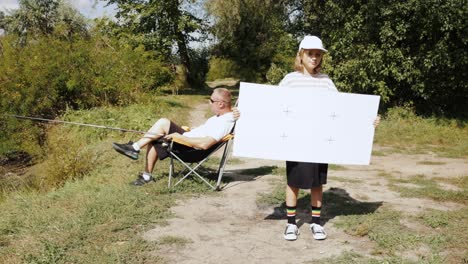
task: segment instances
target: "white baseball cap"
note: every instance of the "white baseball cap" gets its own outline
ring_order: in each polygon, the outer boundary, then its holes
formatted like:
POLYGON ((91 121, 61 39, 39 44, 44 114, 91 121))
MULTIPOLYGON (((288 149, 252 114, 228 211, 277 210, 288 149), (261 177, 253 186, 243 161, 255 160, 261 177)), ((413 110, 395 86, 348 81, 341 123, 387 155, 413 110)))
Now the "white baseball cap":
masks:
POLYGON ((325 49, 324 48, 322 42, 319 37, 313 36, 305 36, 303 40, 301 41, 299 46, 299 50, 304 49, 316 49, 321 50, 324 52, 329 52, 325 49))

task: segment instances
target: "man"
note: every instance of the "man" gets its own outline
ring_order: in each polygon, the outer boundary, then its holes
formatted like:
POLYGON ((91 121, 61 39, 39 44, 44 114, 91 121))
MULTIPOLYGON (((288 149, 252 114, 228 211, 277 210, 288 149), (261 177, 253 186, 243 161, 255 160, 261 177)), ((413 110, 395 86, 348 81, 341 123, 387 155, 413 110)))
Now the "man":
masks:
MULTIPOLYGON (((159 119, 148 131, 144 136, 135 143, 131 142, 125 144, 113 143, 113 148, 118 152, 132 159, 137 160, 141 148, 147 146, 146 161, 144 172, 139 175, 138 179, 133 182, 134 185, 140 186, 155 180, 152 175, 157 159, 161 160, 169 156, 169 154, 160 139, 169 140, 173 140, 179 142, 183 142, 192 146, 192 148, 204 150, 208 149, 219 141, 225 136, 230 133, 235 122, 231 108, 231 92, 225 88, 216 88, 210 96, 210 100, 211 110, 215 115, 210 118, 202 125, 187 132, 179 126, 166 118, 159 119)), ((180 145, 181 151, 188 148, 180 145)))

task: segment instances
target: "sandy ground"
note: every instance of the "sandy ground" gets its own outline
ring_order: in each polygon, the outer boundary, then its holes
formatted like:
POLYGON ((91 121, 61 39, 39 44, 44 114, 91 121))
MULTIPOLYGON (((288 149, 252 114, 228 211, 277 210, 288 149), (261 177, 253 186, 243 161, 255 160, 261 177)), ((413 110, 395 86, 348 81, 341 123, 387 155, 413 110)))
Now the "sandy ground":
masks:
MULTIPOLYGON (((345 251, 352 250, 362 255, 369 255, 375 247, 374 243, 365 237, 360 238, 348 235, 333 225, 338 216, 325 215, 326 220, 325 227, 329 237, 323 241, 317 241, 313 239, 308 227, 305 208, 297 208, 304 212, 298 214, 301 235, 298 240, 292 242, 283 240, 283 236, 286 220, 279 217, 281 213, 272 206, 268 208, 259 208, 256 201, 259 194, 270 192, 274 180, 285 176, 263 175, 249 176, 240 174, 242 169, 266 166, 284 166, 284 162, 236 158, 236 163, 227 165, 227 174, 235 180, 228 183, 221 192, 184 201, 171 209, 175 217, 169 220, 168 225, 156 227, 143 234, 144 240, 157 241, 165 237, 185 238, 190 243, 165 245, 153 253, 170 263, 306 263, 315 260, 339 255, 345 251)), ((368 203, 374 210, 382 206, 389 206, 397 210, 412 213, 431 208, 442 210, 457 209, 463 205, 453 203, 440 203, 428 199, 402 198, 399 194, 388 189, 386 179, 380 175, 383 171, 395 177, 404 177, 422 174, 429 177, 455 177, 465 175, 468 170, 468 161, 460 159, 448 159, 427 155, 411 155, 394 154, 386 156, 374 156, 370 166, 346 166, 347 170, 330 170, 328 183, 323 191, 333 192, 350 201, 368 203), (352 182, 333 180, 333 177, 359 180, 361 182, 352 182), (438 161, 440 165, 424 165, 419 162, 438 161)), ((193 113, 194 125, 201 124, 206 110, 205 106, 199 106, 193 113)), ((457 189, 454 186, 447 184, 446 188, 457 189)))

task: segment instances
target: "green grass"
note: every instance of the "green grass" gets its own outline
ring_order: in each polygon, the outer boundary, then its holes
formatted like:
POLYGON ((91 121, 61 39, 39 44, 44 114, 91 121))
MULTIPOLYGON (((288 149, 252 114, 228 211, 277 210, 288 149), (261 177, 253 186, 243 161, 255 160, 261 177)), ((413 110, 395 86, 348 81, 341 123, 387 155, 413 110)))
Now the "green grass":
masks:
MULTIPOLYGON (((164 224, 167 218, 171 216, 169 209, 177 199, 208 192, 207 186, 198 181, 184 181, 178 188, 167 189, 167 161, 158 163, 156 173, 159 177, 156 183, 139 188, 128 185, 143 168, 144 160, 133 161, 116 153, 111 147, 111 142, 119 142, 135 139, 138 135, 72 126, 53 126, 49 128, 46 144, 47 155, 23 177, 24 184, 3 189, 3 197, 0 203, 1 216, 0 221, 0 263, 144 263, 150 258, 152 263, 163 262, 162 257, 148 255, 148 251, 153 251, 159 247, 161 242, 149 242, 142 239, 140 234, 155 224, 164 224)), ((152 104, 68 112, 63 118, 70 121, 99 124, 141 130, 146 130, 159 116, 166 116, 181 124, 187 123, 188 101, 194 104, 206 99, 202 96, 153 98, 152 104)), ((162 243, 186 243, 177 239, 164 239, 162 243)))
POLYGON ((163 245, 172 245, 183 246, 187 244, 192 243, 192 241, 188 239, 181 237, 173 236, 167 235, 169 236, 163 236, 158 240, 158 244, 163 245))
POLYGON ((446 257, 446 263, 466 263, 468 260, 467 244, 468 238, 468 233, 463 231, 468 229, 468 209, 466 208, 451 211, 427 210, 413 218, 420 223, 430 228, 425 237, 425 243, 430 246, 432 251, 441 253, 450 252, 446 257))
POLYGON ((466 251, 466 241, 468 241, 468 234, 462 231, 468 229, 468 209, 464 208, 459 210, 450 211, 426 210, 416 215, 402 213, 385 206, 383 206, 373 213, 369 214, 355 214, 339 216, 335 222, 335 226, 343 230, 350 235, 360 237, 366 236, 376 244, 372 257, 360 255, 354 252, 345 252, 338 256, 320 260, 317 263, 465 263, 468 259, 468 255, 466 251), (417 248, 428 248, 415 256, 411 259, 404 258, 405 252, 419 249, 417 248), (413 224, 408 226, 403 223, 412 222, 413 224))
POLYGON ((421 162, 417 162, 417 164, 426 165, 442 165, 446 164, 445 162, 431 161, 419 161, 421 162))
POLYGON ((348 170, 348 168, 344 166, 340 165, 333 164, 329 164, 328 167, 329 170, 333 170, 340 171, 348 170))
POLYGON ((401 257, 396 256, 380 257, 367 257, 353 251, 347 251, 338 256, 323 259, 319 260, 315 260, 307 263, 314 264, 312 263, 321 264, 384 264, 415 264, 421 262, 414 262, 406 260, 401 257))
POLYGON ((398 108, 390 109, 382 119, 381 124, 377 127, 375 135, 375 143, 384 146, 393 148, 391 150, 383 151, 383 153, 394 152, 407 153, 412 154, 434 152, 441 156, 455 158, 462 158, 468 156, 468 128, 465 121, 452 119, 430 118, 423 118, 415 115, 410 108, 398 108))
POLYGON ((332 176, 328 178, 332 180, 333 181, 341 182, 356 183, 362 183, 362 180, 359 180, 342 177, 332 176))
MULTIPOLYGON (((432 199, 438 201, 447 201, 468 204, 468 186, 467 181, 468 176, 465 176, 459 179, 459 186, 462 190, 458 191, 448 190, 441 188, 439 182, 446 180, 443 178, 429 178, 423 175, 416 175, 401 179, 391 179, 389 186, 391 190, 399 192, 401 196, 405 197, 426 198, 432 199), (409 183, 417 186, 414 188, 408 187, 400 185, 402 183, 409 183)), ((451 181, 455 181, 453 178, 450 182, 451 181)))

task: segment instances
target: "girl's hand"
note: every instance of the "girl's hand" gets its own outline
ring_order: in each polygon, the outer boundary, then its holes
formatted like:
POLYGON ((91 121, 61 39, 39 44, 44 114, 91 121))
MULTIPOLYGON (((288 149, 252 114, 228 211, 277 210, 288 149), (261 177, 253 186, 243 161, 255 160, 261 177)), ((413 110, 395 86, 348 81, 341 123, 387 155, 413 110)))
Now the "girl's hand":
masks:
POLYGON ((240 117, 240 113, 237 107, 234 107, 232 108, 233 116, 236 122, 240 117))

